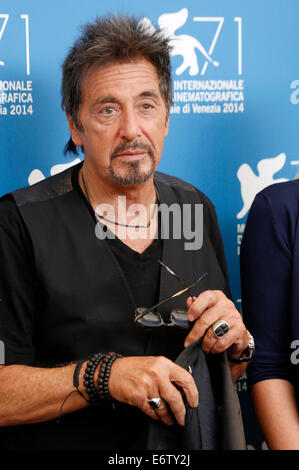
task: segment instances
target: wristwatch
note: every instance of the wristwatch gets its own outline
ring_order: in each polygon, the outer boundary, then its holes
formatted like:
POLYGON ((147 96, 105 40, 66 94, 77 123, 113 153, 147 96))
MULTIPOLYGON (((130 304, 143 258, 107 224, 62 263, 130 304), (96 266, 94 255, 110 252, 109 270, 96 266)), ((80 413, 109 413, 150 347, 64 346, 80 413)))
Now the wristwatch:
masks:
POLYGON ((254 354, 255 350, 255 345, 253 336, 250 334, 248 330, 247 331, 249 335, 249 340, 247 348, 244 350, 241 357, 234 357, 228 356, 228 358, 229 362, 238 363, 250 362, 254 354))

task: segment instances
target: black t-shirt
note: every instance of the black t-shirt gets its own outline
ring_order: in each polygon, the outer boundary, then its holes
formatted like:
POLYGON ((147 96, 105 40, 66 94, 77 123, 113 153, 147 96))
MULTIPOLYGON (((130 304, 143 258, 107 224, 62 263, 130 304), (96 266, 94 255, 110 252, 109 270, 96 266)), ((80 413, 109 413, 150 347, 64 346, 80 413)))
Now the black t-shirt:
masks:
MULTIPOLYGON (((121 267, 124 273, 132 295, 136 305, 136 307, 143 306, 149 307, 157 303, 159 295, 160 265, 156 260, 161 258, 162 252, 162 241, 159 235, 160 227, 160 213, 158 219, 158 231, 152 244, 141 254, 133 250, 125 244, 117 237, 107 237, 109 244, 121 267)), ((73 172, 72 182, 74 187, 80 194, 92 218, 95 218, 95 214, 89 202, 85 197, 78 183, 78 178, 77 171, 73 172)))

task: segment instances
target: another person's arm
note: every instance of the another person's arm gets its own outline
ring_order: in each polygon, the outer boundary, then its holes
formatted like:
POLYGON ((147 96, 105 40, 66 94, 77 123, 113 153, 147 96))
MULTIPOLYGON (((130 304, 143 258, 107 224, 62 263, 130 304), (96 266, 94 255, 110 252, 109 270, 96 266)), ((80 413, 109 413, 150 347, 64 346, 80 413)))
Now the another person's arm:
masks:
POLYGON ((298 209, 298 187, 283 184, 269 187, 256 197, 248 217, 241 249, 242 309, 246 323, 255 340, 256 352, 247 372, 253 404, 262 430, 270 448, 281 449, 298 448, 299 440, 298 410, 296 404, 293 383, 294 367, 291 363, 292 296, 293 294, 292 281, 293 247, 298 209))
POLYGON ((278 379, 271 379, 257 382, 252 388, 251 395, 256 415, 268 445, 271 450, 299 450, 299 416, 293 386, 289 381, 278 379))

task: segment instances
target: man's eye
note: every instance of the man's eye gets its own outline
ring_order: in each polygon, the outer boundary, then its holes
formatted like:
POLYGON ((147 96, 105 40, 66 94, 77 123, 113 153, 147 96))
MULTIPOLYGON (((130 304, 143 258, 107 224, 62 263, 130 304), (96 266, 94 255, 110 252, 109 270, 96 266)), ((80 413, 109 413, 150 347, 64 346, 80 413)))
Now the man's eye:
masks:
POLYGON ((148 110, 153 108, 153 106, 152 105, 148 103, 144 103, 142 106, 142 108, 148 110))
POLYGON ((114 111, 114 108, 110 107, 106 107, 108 108, 104 108, 102 111, 103 113, 107 115, 111 115, 114 111))

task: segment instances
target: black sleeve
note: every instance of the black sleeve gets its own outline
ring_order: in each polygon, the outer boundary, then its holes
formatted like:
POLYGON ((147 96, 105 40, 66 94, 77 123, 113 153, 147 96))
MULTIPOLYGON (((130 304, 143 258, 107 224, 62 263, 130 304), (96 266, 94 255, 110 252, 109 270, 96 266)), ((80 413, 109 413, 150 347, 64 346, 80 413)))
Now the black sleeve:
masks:
POLYGON ((249 213, 241 247, 241 270, 242 302, 244 318, 249 329, 255 339, 256 351, 247 371, 249 387, 262 380, 275 379, 293 380, 293 370, 290 359, 291 355, 291 329, 293 321, 291 316, 292 308, 292 298, 294 294, 292 287, 292 263, 294 262, 293 243, 298 213, 298 195, 296 199, 290 190, 286 195, 283 191, 291 186, 283 186, 269 188, 256 196, 249 213))
POLYGON ((29 234, 13 198, 9 196, 5 196, 0 199, 0 258, 1 262, 0 277, 0 330, 1 352, 4 348, 4 361, 5 365, 14 364, 33 364, 35 355, 33 342, 34 328, 34 317, 36 309, 36 298, 37 286, 33 248, 29 234))

